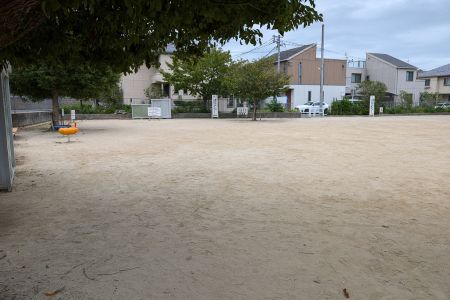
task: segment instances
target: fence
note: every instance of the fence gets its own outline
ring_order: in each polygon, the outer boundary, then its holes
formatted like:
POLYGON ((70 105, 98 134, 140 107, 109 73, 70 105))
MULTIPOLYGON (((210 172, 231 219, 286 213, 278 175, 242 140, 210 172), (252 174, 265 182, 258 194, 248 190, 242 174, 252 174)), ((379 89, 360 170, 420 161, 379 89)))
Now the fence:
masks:
POLYGON ((13 140, 11 111, 10 96, 8 75, 6 71, 2 69, 0 81, 0 189, 12 190, 11 189, 15 171, 15 160, 13 140))
POLYGON ((172 118, 171 111, 171 100, 169 99, 152 99, 150 104, 133 104, 131 105, 132 111, 132 118, 135 119, 146 119, 150 118, 149 115, 149 108, 151 107, 156 108, 160 108, 161 110, 161 118, 168 119, 172 118))

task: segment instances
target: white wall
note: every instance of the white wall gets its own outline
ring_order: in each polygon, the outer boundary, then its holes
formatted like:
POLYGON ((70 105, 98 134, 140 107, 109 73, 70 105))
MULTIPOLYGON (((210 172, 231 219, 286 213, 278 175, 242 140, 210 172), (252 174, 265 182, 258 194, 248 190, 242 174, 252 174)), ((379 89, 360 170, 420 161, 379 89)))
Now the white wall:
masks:
POLYGON ((368 76, 371 81, 376 81, 383 82, 387 88, 387 92, 394 94, 397 94, 397 68, 391 65, 369 55, 367 55, 366 65, 367 71, 368 76))
POLYGON ((365 81, 366 80, 367 72, 366 68, 361 68, 347 67, 346 72, 346 91, 347 93, 351 93, 351 91, 356 89, 358 88, 360 83, 352 83, 351 81, 352 73, 362 74, 361 75, 361 82, 365 81))
POLYGON ((146 99, 144 92, 145 89, 150 86, 154 72, 153 68, 150 69, 143 65, 138 70, 136 73, 129 74, 127 75, 123 75, 121 79, 121 87, 123 92, 124 104, 130 104, 130 99, 137 100, 142 100, 146 99))
MULTIPOLYGON (((425 81, 421 79, 416 79, 417 73, 418 72, 412 69, 408 70, 409 69, 398 69, 398 76, 397 93, 395 94, 399 95, 402 90, 407 92, 413 95, 413 101, 415 104, 419 104, 420 100, 420 93, 424 91, 425 89, 425 81), (413 81, 407 81, 406 78, 406 72, 408 71, 412 71, 414 72, 413 81)), ((399 100, 401 99, 396 99, 399 100)))
MULTIPOLYGON (((308 101, 308 91, 311 91, 311 100, 315 102, 320 101, 320 85, 290 85, 289 88, 293 89, 292 94, 292 107, 298 106, 303 104, 308 101)), ((324 102, 330 104, 335 99, 341 99, 345 94, 345 86, 336 86, 324 85, 324 102)))

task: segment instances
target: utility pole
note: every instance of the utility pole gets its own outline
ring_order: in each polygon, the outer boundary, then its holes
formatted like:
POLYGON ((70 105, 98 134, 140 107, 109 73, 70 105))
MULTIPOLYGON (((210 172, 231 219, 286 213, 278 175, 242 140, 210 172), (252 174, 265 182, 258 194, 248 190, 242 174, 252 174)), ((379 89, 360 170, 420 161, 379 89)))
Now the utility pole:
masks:
POLYGON ((275 36, 273 36, 273 42, 277 44, 277 72, 280 73, 280 54, 281 40, 281 36, 279 35, 275 36))
POLYGON ((324 93, 323 89, 324 83, 324 24, 322 24, 322 28, 321 47, 321 58, 320 77, 320 110, 323 116, 323 111, 324 93))

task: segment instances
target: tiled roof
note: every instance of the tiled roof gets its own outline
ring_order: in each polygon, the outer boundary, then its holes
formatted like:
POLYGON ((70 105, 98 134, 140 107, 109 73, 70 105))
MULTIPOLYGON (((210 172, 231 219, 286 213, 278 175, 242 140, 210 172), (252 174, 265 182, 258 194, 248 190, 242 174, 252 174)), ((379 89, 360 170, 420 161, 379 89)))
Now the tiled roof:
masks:
POLYGON ((419 78, 436 77, 450 76, 450 64, 449 64, 427 71, 419 72, 418 76, 419 78))
POLYGON ((412 69, 416 69, 418 68, 408 63, 391 56, 387 54, 375 53, 367 53, 387 62, 397 67, 398 68, 412 69))
MULTIPOLYGON (((313 46, 315 44, 311 44, 307 45, 303 45, 303 46, 290 49, 283 51, 280 52, 280 61, 284 61, 287 60, 294 55, 303 51, 309 47, 313 46)), ((277 57, 277 54, 273 55, 271 56, 275 58, 277 57)))

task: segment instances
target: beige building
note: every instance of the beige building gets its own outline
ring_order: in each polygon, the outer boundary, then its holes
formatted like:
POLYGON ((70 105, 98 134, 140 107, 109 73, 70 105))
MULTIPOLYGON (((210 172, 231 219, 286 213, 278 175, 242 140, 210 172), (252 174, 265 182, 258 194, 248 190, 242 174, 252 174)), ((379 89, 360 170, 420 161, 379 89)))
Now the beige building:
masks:
MULTIPOLYGON (((287 50, 280 53, 280 67, 281 71, 290 76, 290 82, 287 93, 287 107, 292 108, 308 101, 320 101, 320 59, 316 57, 317 48, 317 44, 311 44, 287 50)), ((346 59, 325 59, 324 64, 324 102, 329 103, 336 99, 340 99, 345 95, 346 77, 346 59)))
POLYGON ((440 95, 441 101, 450 101, 450 64, 445 65, 429 71, 420 72, 418 77, 425 81, 425 91, 432 93, 437 93, 440 95))
POLYGON ((159 69, 154 67, 149 68, 144 65, 141 66, 137 72, 131 74, 123 75, 121 79, 121 87, 123 92, 124 104, 139 104, 148 102, 149 100, 145 93, 146 89, 151 86, 152 94, 156 95, 151 98, 169 98, 173 100, 183 99, 184 100, 192 100, 197 99, 186 91, 175 91, 174 87, 165 81, 160 71, 160 69, 164 71, 170 71, 169 65, 172 61, 172 55, 173 51, 169 50, 165 53, 160 55, 159 59, 160 67, 159 69))

